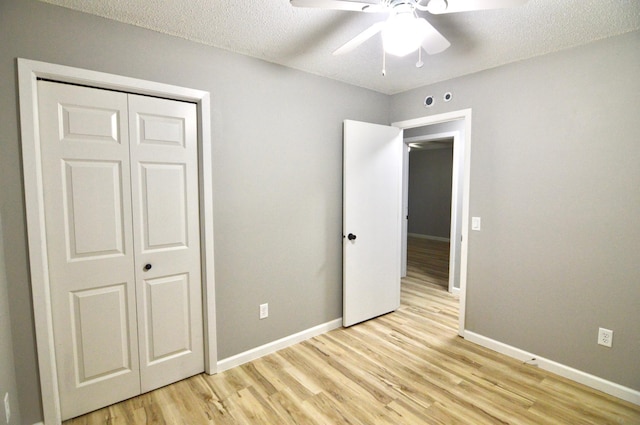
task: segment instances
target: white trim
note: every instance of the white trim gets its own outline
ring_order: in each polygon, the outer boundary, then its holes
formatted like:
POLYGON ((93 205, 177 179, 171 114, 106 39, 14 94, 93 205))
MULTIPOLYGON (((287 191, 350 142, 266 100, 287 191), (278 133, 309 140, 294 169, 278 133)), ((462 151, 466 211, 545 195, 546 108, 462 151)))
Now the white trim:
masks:
MULTIPOLYGON (((405 144, 427 142, 446 140, 453 139, 458 131, 448 131, 446 132, 417 136, 405 138, 404 139, 405 144)), ((444 145, 443 148, 450 148, 450 146, 444 145)))
POLYGON ((203 303, 205 350, 205 372, 210 375, 217 372, 217 331, 215 285, 214 237, 213 216, 213 171, 212 158, 210 96, 208 92, 204 92, 199 105, 199 133, 200 149, 198 153, 199 163, 200 206, 201 216, 201 257, 203 286, 203 303))
POLYGON ((462 227, 461 232, 462 238, 460 260, 460 278, 459 301, 459 325, 458 334, 463 337, 465 333, 466 303, 466 296, 467 276, 469 212, 470 176, 471 133, 472 109, 465 109, 463 110, 455 111, 403 121, 392 123, 393 126, 403 129, 407 129, 457 120, 463 120, 464 124, 464 136, 463 140, 464 146, 464 157, 462 191, 463 189, 462 204, 462 227))
POLYGON ((640 391, 635 390, 559 363, 489 338, 470 331, 466 331, 464 336, 466 340, 534 366, 538 366, 542 369, 566 378, 634 404, 640 405, 640 391))
POLYGON ((408 233, 408 236, 414 237, 416 238, 433 240, 438 241, 446 242, 450 242, 450 238, 428 235, 413 233, 408 233))
POLYGON ((402 196, 401 225, 402 223, 401 232, 401 278, 407 277, 408 256, 407 258, 408 240, 408 202, 409 192, 408 188, 409 184, 409 157, 410 149, 407 144, 404 147, 402 161, 403 170, 402 175, 402 196))
MULTIPOLYGON (((451 293, 456 289, 456 278, 458 281, 458 286, 460 286, 460 270, 458 269, 461 265, 461 258, 457 258, 461 255, 462 247, 462 239, 461 226, 462 222, 461 207, 462 188, 461 173, 465 171, 464 166, 465 139, 461 138, 460 130, 454 132, 453 139, 453 150, 451 196, 450 237, 450 246, 449 277, 448 288, 451 293)), ((461 293, 458 288, 457 294, 461 293)), ((463 200, 463 204, 468 201, 463 200)))
POLYGON ((426 116, 408 120, 395 122, 390 125, 404 129, 414 128, 434 124, 438 124, 456 120, 470 118, 471 114, 471 109, 465 109, 463 110, 455 111, 434 115, 426 116))
POLYGON ((44 215, 44 201, 41 183, 42 177, 39 142, 37 78, 44 78, 64 82, 193 102, 198 105, 198 124, 200 173, 202 268, 205 335, 205 372, 216 373, 217 359, 213 236, 213 190, 211 152, 210 97, 208 92, 93 71, 18 58, 18 75, 21 133, 29 257, 38 361, 44 420, 45 424, 61 424, 61 419, 50 303, 44 215))
POLYGON ((222 372, 257 359, 264 356, 324 333, 342 327, 342 317, 325 323, 308 329, 252 349, 224 359, 218 362, 218 372, 222 372))

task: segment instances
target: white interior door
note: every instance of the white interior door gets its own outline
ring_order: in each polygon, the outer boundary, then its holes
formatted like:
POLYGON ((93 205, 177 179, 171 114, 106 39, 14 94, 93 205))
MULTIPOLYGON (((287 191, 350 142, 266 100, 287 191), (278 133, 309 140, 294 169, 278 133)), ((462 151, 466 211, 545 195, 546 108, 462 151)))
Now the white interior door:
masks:
POLYGON ((344 123, 343 221, 343 326, 349 326, 395 310, 400 306, 401 253, 402 160, 403 150, 402 130, 392 127, 347 120, 344 123))
POLYGON ((200 257, 196 115, 196 104, 129 94, 129 123, 131 142, 131 163, 134 227, 137 233, 134 239, 140 354, 141 390, 146 392, 204 371, 204 362, 200 257))
POLYGON ((194 104, 41 81, 38 85, 43 181, 51 305, 61 412, 65 420, 204 371, 201 274, 200 262, 196 108, 194 104))
POLYGON ((133 270, 133 252, 127 117, 127 94, 40 81, 38 85, 41 144, 49 277, 59 390, 62 416, 67 418, 140 394, 136 313, 136 300, 133 270))

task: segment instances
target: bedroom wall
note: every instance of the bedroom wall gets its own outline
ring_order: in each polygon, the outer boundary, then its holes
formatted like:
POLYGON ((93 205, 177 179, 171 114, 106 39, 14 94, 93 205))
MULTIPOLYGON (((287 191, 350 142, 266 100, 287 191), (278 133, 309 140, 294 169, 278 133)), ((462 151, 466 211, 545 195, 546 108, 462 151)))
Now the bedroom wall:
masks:
POLYGON ((409 211, 408 232, 411 233, 448 239, 450 238, 453 153, 452 143, 446 148, 420 150, 412 149, 409 155, 409 192, 408 203, 409 211))
POLYGON ((387 124, 389 96, 162 34, 31 0, 3 0, 0 4, 0 143, 1 211, 6 253, 6 282, 0 281, 1 290, 7 292, 10 301, 16 376, 23 423, 32 424, 42 420, 28 264, 19 132, 16 61, 17 57, 77 67, 209 91, 211 95, 212 119, 215 253, 218 338, 219 360, 341 317, 342 311, 341 229, 342 217, 342 123, 345 118, 387 124), (269 319, 258 320, 259 304, 269 302, 269 319))
POLYGON ((20 411, 18 403, 18 393, 15 373, 12 338, 10 317, 9 310, 10 301, 8 297, 7 287, 6 268, 4 257, 4 249, 2 235, 2 221, 0 216, 0 421, 5 422, 6 414, 4 403, 5 394, 8 394, 10 406, 10 420, 8 425, 20 424, 20 411))
POLYGON ((472 107, 470 215, 482 217, 482 231, 469 231, 469 240, 466 321, 468 330, 635 390, 640 390, 640 323, 637 319, 640 308, 640 213, 640 119, 640 31, 631 33, 432 85, 393 96, 391 102, 392 122, 472 107), (421 105, 427 93, 439 98, 447 91, 453 92, 453 101, 426 109, 421 105), (599 326, 614 330, 612 349, 595 344, 599 326))

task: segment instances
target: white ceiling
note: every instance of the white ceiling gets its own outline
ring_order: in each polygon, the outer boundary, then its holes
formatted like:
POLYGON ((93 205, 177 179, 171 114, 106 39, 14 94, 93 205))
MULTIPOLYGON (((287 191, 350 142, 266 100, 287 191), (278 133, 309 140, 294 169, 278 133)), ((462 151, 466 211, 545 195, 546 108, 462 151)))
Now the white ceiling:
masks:
POLYGON ((640 25, 640 0, 530 0, 523 7, 442 15, 423 14, 453 45, 447 50, 434 56, 423 55, 425 67, 416 69, 417 54, 403 58, 387 57, 387 75, 382 77, 382 50, 379 36, 372 38, 351 53, 341 56, 332 56, 333 51, 375 22, 385 19, 386 15, 292 7, 287 0, 40 0, 53 4, 165 33, 327 77, 387 94, 393 94, 440 81, 639 29, 640 25))

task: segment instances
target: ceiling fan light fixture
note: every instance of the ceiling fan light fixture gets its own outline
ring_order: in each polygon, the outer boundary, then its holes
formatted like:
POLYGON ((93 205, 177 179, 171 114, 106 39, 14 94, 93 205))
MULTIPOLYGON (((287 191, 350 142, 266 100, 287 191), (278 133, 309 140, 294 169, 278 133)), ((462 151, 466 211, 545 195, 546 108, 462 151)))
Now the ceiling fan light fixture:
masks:
POLYGON ((430 12, 431 13, 440 14, 438 13, 443 13, 447 10, 448 6, 448 4, 447 0, 430 0, 427 5, 427 6, 426 10, 430 12))
POLYGON ((414 15, 412 11, 401 11, 391 15, 388 19, 381 33, 384 49, 386 53, 396 56, 401 57, 405 56, 419 49, 426 35, 426 30, 424 26, 420 24, 419 19, 414 15))

